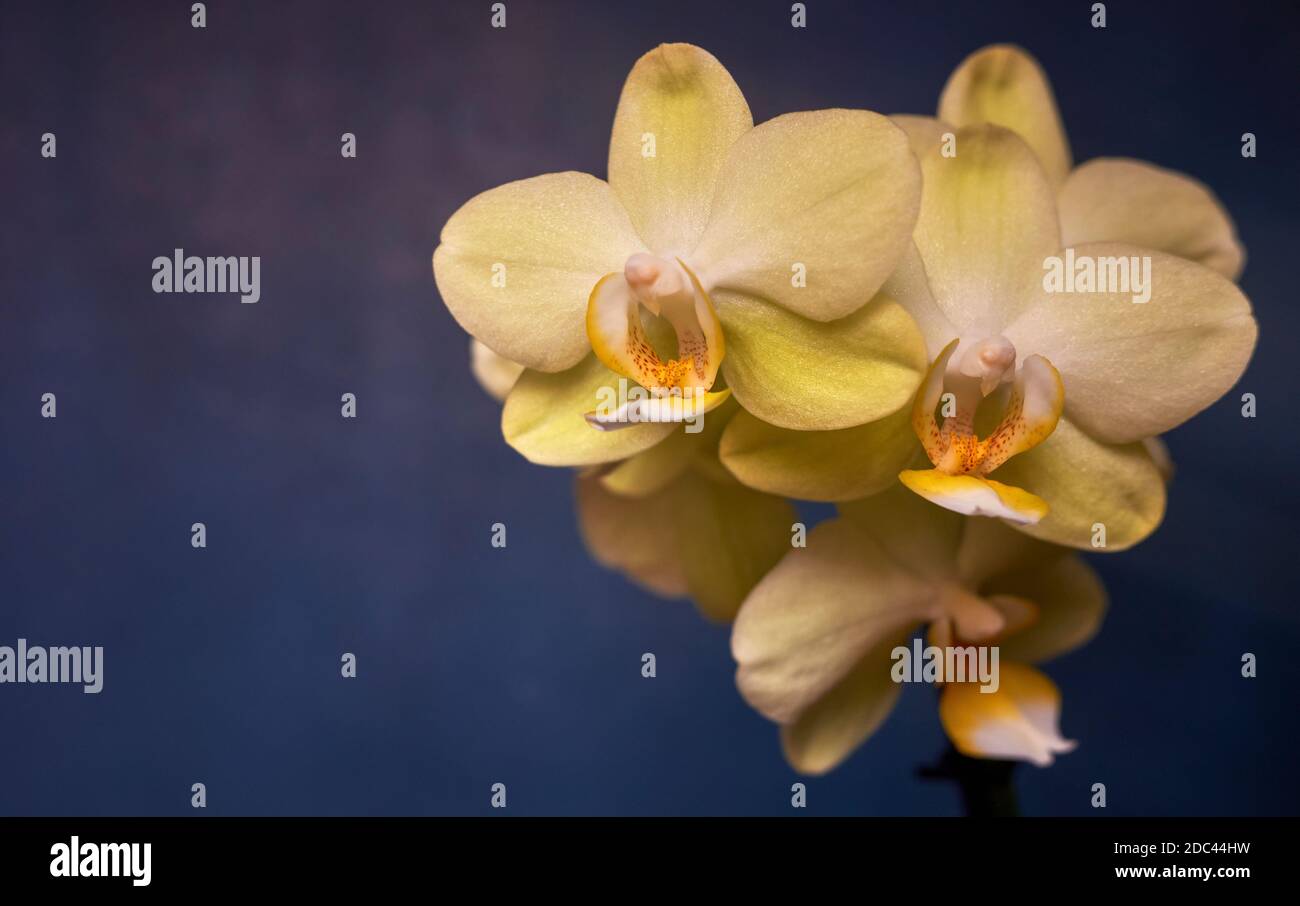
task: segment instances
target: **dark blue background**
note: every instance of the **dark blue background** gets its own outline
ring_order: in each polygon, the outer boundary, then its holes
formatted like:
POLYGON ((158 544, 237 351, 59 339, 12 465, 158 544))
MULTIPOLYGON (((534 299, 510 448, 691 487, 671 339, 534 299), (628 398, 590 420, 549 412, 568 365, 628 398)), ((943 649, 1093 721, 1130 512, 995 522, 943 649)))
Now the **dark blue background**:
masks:
MULTIPOLYGON (((789 813, 790 782, 774 731, 734 691, 727 629, 705 624, 687 603, 658 601, 590 562, 577 536, 568 472, 528 465, 501 441, 497 407, 470 378, 465 337, 438 299, 428 262, 442 223, 470 195, 515 178, 570 168, 604 175, 609 127, 623 78, 638 56, 663 40, 698 42, 730 68, 760 121, 788 110, 840 106, 929 114, 951 68, 983 43, 1013 40, 1037 54, 1053 80, 1076 157, 1131 155, 1190 173, 1212 185, 1233 212, 1250 255, 1243 282, 1262 324, 1258 352, 1239 389, 1167 438, 1179 466, 1164 527, 1135 552, 1094 558, 1113 599, 1102 636, 1050 668, 1065 696, 1064 729, 1082 745, 1051 769, 1017 772, 1027 813, 1090 814, 1089 785, 1107 783, 1110 814, 1295 813, 1300 805, 1295 767, 1297 462, 1297 81, 1300 23, 1294 3, 1110 3, 1106 30, 1089 27, 1089 3, 810 2, 808 29, 792 30, 788 2, 508 3, 508 29, 489 29, 489 3, 209 3, 207 30, 192 30, 188 3, 5 3, 0 24, 3 188, 0 221, 0 643, 104 645, 106 689, 96 697, 67 686, 0 686, 0 813, 190 814, 190 784, 207 784, 210 814, 487 813, 491 783, 508 783, 510 813, 789 813), (262 302, 242 306, 233 295, 153 295, 150 262, 178 246, 198 255, 262 255, 262 302), (359 679, 339 678, 341 652, 358 653, 359 679), (360 418, 340 419, 341 393, 358 394, 360 418), (509 548, 489 547, 489 525, 508 523, 509 548), (1258 394, 1259 418, 1241 419, 1239 394, 1258 394), (191 549, 189 525, 207 523, 209 548, 191 549), (1259 656, 1258 679, 1238 676, 1243 651, 1259 656), (43 392, 58 394, 58 419, 38 417, 43 392), (340 158, 339 135, 357 133, 358 159, 340 158), (44 131, 58 133, 58 159, 39 157, 44 131), (658 679, 639 676, 643 651, 658 654, 658 679), (1244 131, 1258 134, 1258 159, 1239 156, 1244 131)), ((930 690, 914 688, 876 737, 835 774, 810 782, 809 813, 958 813, 956 790, 914 776, 945 747, 930 690)))

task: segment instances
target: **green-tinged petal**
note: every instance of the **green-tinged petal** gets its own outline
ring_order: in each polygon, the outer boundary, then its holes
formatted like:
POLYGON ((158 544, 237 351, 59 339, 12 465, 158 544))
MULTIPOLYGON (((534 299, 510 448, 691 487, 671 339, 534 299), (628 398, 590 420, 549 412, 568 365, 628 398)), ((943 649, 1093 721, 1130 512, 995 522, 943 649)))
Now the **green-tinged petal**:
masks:
POLYGON ((499 402, 504 400, 524 369, 522 365, 497 354, 477 339, 470 339, 471 370, 475 378, 483 389, 499 402))
POLYGON ((1125 550, 1146 538, 1158 526, 1164 514, 1166 494, 1163 477, 1142 444, 1112 445, 1097 441, 1071 423, 1067 413, 1047 440, 1030 451, 1014 457, 993 474, 998 480, 1027 490, 1047 501, 1049 512, 1039 523, 1017 528, 1036 538, 1074 548, 1101 552, 1125 550), (1094 539, 1102 537, 1096 526, 1104 527, 1105 547, 1094 546, 1094 539))
POLYGON ((775 427, 742 410, 726 428, 719 451, 723 463, 741 482, 756 489, 797 499, 837 502, 859 499, 895 485, 899 470, 905 467, 919 448, 910 426, 909 413, 906 407, 875 422, 835 431, 796 431, 775 427))
POLYGON ((679 428, 655 445, 619 463, 600 475, 599 480, 605 489, 620 496, 641 497, 663 490, 689 468, 692 462, 693 446, 691 435, 679 428))
POLYGON ((590 353, 580 364, 564 372, 553 374, 528 370, 523 373, 506 399, 502 417, 502 429, 507 442, 530 461, 543 465, 564 466, 590 465, 625 459, 651 447, 675 431, 684 431, 683 425, 674 423, 641 423, 610 431, 597 430, 587 423, 585 415, 601 403, 603 398, 616 398, 620 380, 627 382, 603 366, 590 353))
POLYGON ((1191 177, 1141 161, 1118 158, 1100 158, 1086 162, 1071 172, 1061 189, 1058 199, 1064 244, 1073 245, 1091 242, 1121 242, 1151 248, 1198 262, 1234 281, 1240 274, 1246 256, 1230 216, 1211 190, 1191 177))
POLYGON ((707 222, 715 184, 726 154, 734 142, 753 127, 752 117, 744 97, 727 70, 710 53, 689 44, 663 44, 641 57, 625 81, 615 117, 609 153, 609 180, 647 246, 659 254, 682 255, 695 245, 707 222))
POLYGON ((868 301, 888 276, 908 244, 920 202, 920 170, 903 131, 885 117, 865 111, 827 110, 788 114, 761 124, 736 142, 719 177, 708 226, 689 259, 707 289, 723 288, 767 299, 808 318, 826 321, 846 316, 868 301))
POLYGON ((958 127, 982 123, 991 123, 1013 130, 1023 138, 1035 152, 1054 185, 1061 185, 1071 168, 1071 156, 1068 142, 1049 81, 1036 60, 1022 49, 1009 45, 992 45, 984 48, 967 57, 951 75, 941 94, 938 117, 958 127))
POLYGON ((534 369, 555 372, 577 365, 589 349, 585 320, 588 296, 605 273, 622 269, 628 256, 644 249, 626 213, 607 183, 586 174, 565 172, 513 182, 477 195, 461 207, 444 226, 433 260, 434 277, 443 300, 461 327, 502 356, 534 369))
POLYGON ((577 483, 577 500, 583 535, 591 554, 602 564, 621 571, 648 589, 670 596, 689 595, 704 615, 719 622, 731 621, 750 590, 790 547, 791 525, 797 516, 788 502, 744 488, 736 483, 717 483, 691 470, 657 493, 635 498, 610 493, 596 479, 580 478, 577 483))
POLYGON ((839 505, 838 509, 844 519, 870 535, 878 545, 896 561, 918 575, 936 579, 954 578, 956 560, 965 528, 977 520, 965 519, 957 514, 929 503, 895 481, 887 490, 870 497, 839 505))
POLYGON ((818 525, 807 537, 807 547, 792 549, 752 592, 738 615, 732 634, 732 652, 738 664, 737 684, 746 702, 779 724, 791 724, 850 674, 873 648, 910 631, 931 614, 932 587, 898 565, 866 534, 845 520, 838 519, 818 525))
POLYGON ((794 722, 781 728, 782 749, 787 760, 795 770, 805 774, 820 775, 834 768, 877 730, 896 702, 902 687, 891 678, 891 652, 895 647, 907 644, 908 633, 899 633, 872 648, 841 682, 800 714, 794 722))
POLYGON ((719 290, 713 296, 727 336, 728 354, 722 370, 740 406, 772 425, 797 430, 835 430, 876 421, 909 404, 927 364, 924 341, 913 319, 893 300, 881 294, 849 316, 833 323, 805 319, 765 300, 719 290))
POLYGON ((1052 681, 1034 668, 1018 663, 1002 661, 999 670, 999 687, 992 693, 981 691, 984 687, 976 683, 955 683, 945 686, 940 699, 940 720, 957 750, 970 757, 1025 760, 1040 767, 1050 766, 1056 755, 1073 751, 1077 743, 1063 738, 1059 730, 1061 696, 1052 681))
POLYGON ((923 158, 931 149, 940 144, 945 133, 955 133, 955 128, 934 117, 903 114, 893 114, 889 118, 907 134, 911 148, 918 158, 923 158))
POLYGON ((1042 296, 1043 260, 1060 252, 1060 240, 1054 191, 1033 152, 1013 132, 988 124, 958 130, 956 157, 945 158, 934 148, 921 163, 925 181, 915 237, 936 303, 962 335, 996 336, 1035 300, 1042 296))
POLYGON ((986 595, 1013 595, 1033 602, 1037 608, 1036 619, 1028 626, 1000 641, 1001 657, 1027 663, 1045 661, 1081 646, 1094 636, 1099 629, 1107 606, 1106 592, 1096 572, 1076 554, 1054 558, 1035 569, 1005 574, 987 582, 981 592, 986 595))
POLYGON ((601 565, 621 572, 652 592, 669 598, 684 597, 689 593, 688 579, 675 534, 669 529, 674 519, 672 497, 666 494, 654 494, 641 498, 624 497, 604 491, 597 478, 578 478, 575 483, 576 505, 581 533, 590 554, 601 565))
POLYGON ((1135 441, 1167 431, 1209 406, 1233 386, 1245 369, 1255 345, 1257 329, 1248 301, 1233 283, 1210 269, 1175 256, 1123 244, 1094 243, 1067 250, 1066 268, 1072 251, 1077 262, 1090 259, 1111 283, 1123 281, 1125 292, 1060 292, 1047 295, 1005 333, 1018 350, 1046 355, 1064 379, 1066 415, 1096 438, 1116 443, 1135 441), (1138 272, 1144 272, 1149 301, 1139 302, 1138 272))

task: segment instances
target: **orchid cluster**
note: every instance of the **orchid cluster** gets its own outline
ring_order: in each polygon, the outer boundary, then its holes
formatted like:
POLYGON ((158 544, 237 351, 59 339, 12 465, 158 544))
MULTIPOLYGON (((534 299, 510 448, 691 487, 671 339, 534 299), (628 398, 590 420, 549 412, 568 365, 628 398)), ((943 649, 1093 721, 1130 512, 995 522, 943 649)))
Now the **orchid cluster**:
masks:
POLYGON ((574 171, 536 176, 493 189, 468 200, 446 223, 432 263, 444 304, 471 337, 471 367, 482 385, 501 401, 504 439, 532 463, 576 469, 576 502, 583 536, 594 558, 662 596, 691 598, 709 619, 730 623, 741 695, 779 727, 785 756, 799 772, 822 773, 838 765, 883 722, 900 693, 891 654, 921 631, 932 646, 996 646, 1001 656, 997 688, 941 677, 939 720, 960 753, 1046 764, 1075 745, 1060 734, 1061 693, 1038 665, 1083 644, 1097 632, 1108 604, 1101 582, 1076 551, 1124 551, 1151 535, 1164 517, 1169 461, 1159 437, 1224 396, 1245 370, 1257 337, 1250 304, 1234 283, 1245 260, 1231 220, 1212 193, 1192 178, 1139 161, 1104 157, 1075 167, 1051 88, 1039 64, 1018 47, 989 46, 968 57, 947 80, 934 117, 838 109, 790 113, 755 126, 746 99, 721 63, 699 47, 674 43, 646 53, 628 75, 613 121, 606 180, 574 171), (803 535, 792 499, 836 503, 839 514, 803 535), (1090 267, 1054 284, 1063 262, 1090 267))

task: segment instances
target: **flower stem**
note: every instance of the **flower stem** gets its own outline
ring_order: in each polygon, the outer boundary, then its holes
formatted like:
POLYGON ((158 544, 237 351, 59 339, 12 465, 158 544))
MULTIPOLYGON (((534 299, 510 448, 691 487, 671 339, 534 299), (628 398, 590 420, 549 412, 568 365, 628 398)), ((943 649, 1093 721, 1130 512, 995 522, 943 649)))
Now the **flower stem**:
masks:
POLYGON ((967 757, 950 746, 936 764, 920 766, 917 773, 921 778, 929 780, 948 780, 959 784, 966 817, 1019 817, 1019 811, 1013 778, 1016 762, 973 758, 967 757))

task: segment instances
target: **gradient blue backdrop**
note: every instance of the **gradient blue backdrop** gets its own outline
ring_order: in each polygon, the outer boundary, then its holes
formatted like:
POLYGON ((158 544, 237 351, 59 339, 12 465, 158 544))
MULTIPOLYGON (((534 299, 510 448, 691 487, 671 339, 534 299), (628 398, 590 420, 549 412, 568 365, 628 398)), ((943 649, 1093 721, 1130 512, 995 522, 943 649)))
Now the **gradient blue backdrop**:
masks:
MULTIPOLYGON (((758 121, 790 110, 840 106, 926 114, 958 60, 986 42, 1016 41, 1041 58, 1055 86, 1076 156, 1131 155, 1191 173, 1215 187, 1235 217, 1250 255, 1243 282, 1262 324, 1258 352, 1239 388, 1168 439, 1179 468, 1164 527, 1137 551, 1093 559, 1113 598, 1102 636, 1050 669, 1065 695, 1064 730, 1082 745, 1050 770, 1018 770, 1023 809, 1034 814, 1090 814, 1089 785, 1107 783, 1110 814, 1295 813, 1300 805, 1295 771, 1297 434, 1297 67, 1300 27, 1296 4, 1110 2, 1107 29, 1089 27, 1089 3, 809 2, 808 29, 792 30, 788 2, 508 2, 509 28, 489 29, 489 3, 208 3, 207 30, 192 30, 188 3, 63 3, 5 2, 0 23, 0 199, 0 643, 104 645, 106 689, 96 697, 72 687, 0 686, 0 814, 190 814, 190 784, 206 783, 210 814, 487 814, 490 784, 507 782, 511 813, 787 813, 791 781, 772 729, 735 692, 726 629, 705 624, 687 603, 658 601, 589 561, 577 535, 568 473, 529 465, 501 441, 497 407, 470 378, 465 337, 439 301, 428 262, 442 223, 470 195, 512 179, 569 168, 604 175, 608 133, 621 82, 637 57, 661 41, 695 41, 718 55, 744 89, 758 121), (198 255, 261 255, 263 299, 152 294, 150 260, 179 246, 198 255), (341 652, 359 655, 359 678, 339 678, 341 652), (360 418, 339 418, 341 393, 358 394, 360 418), (1240 418, 1240 392, 1258 394, 1259 418, 1240 418), (508 523, 509 548, 489 547, 489 525, 508 523), (658 679, 640 678, 641 652, 658 654, 658 679), (189 525, 207 523, 209 548, 191 549, 189 525), (39 418, 42 393, 58 394, 58 419, 39 418), (44 131, 58 133, 58 159, 39 157, 44 131), (1238 676, 1244 651, 1259 656, 1258 679, 1238 676), (343 131, 359 136, 355 161, 338 154, 343 131), (1240 157, 1244 131, 1258 135, 1258 159, 1240 157)), ((955 789, 915 775, 945 747, 929 689, 911 688, 879 734, 836 773, 810 783, 809 814, 959 813, 955 789)))

